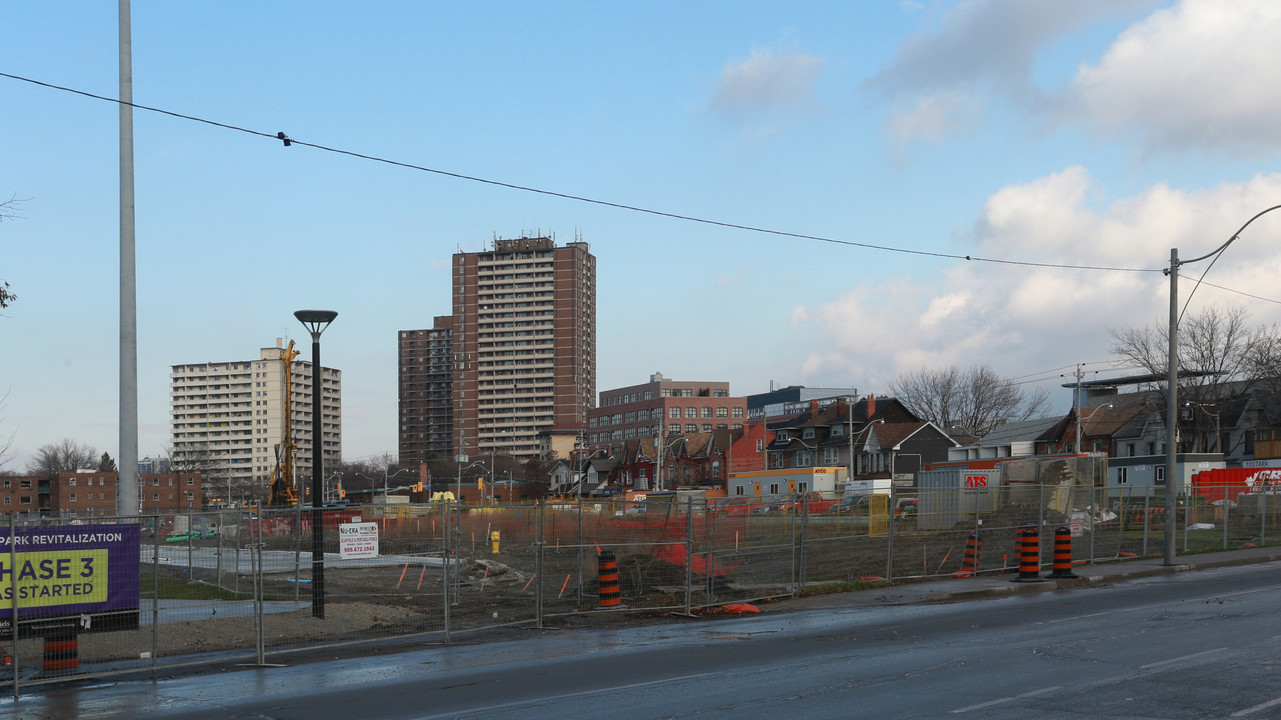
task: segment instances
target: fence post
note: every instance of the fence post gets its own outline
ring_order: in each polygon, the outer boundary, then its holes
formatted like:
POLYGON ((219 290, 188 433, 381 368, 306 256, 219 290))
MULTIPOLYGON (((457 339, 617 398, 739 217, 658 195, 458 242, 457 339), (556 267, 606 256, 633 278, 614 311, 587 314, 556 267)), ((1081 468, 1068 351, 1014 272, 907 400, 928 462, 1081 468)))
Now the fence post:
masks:
POLYGON ((444 635, 444 641, 446 645, 450 644, 450 566, 452 562, 450 552, 450 540, 453 531, 450 527, 450 507, 453 503, 446 501, 441 501, 442 560, 442 595, 444 635))
MULTIPOLYGON (((894 520, 895 511, 897 504, 897 496, 896 489, 891 478, 889 498, 889 516, 887 538, 887 547, 886 580, 891 582, 893 578, 893 565, 894 531, 895 527, 894 520)), ((869 534, 870 532, 870 500, 869 498, 869 534)), ((975 514, 977 519, 978 514, 977 509, 975 514)))
POLYGON ((1266 528, 1267 510, 1270 503, 1266 494, 1267 487, 1265 485, 1264 494, 1260 501, 1263 507, 1260 513, 1260 546, 1266 547, 1266 528))
POLYGON ((543 584, 545 541, 545 503, 540 501, 535 505, 536 521, 535 562, 535 581, 536 628, 543 629, 543 584))
POLYGON ((1090 543, 1088 556, 1092 561, 1095 553, 1096 517, 1098 516, 1100 507, 1098 492, 1102 492, 1103 496, 1103 512, 1111 511, 1106 507, 1108 504, 1108 499, 1106 495, 1106 488, 1099 490, 1092 487, 1089 490, 1091 500, 1090 507, 1091 509, 1089 522, 1090 528, 1090 543))
POLYGON ((584 541, 583 524, 583 503, 580 497, 577 502, 577 571, 577 604, 580 609, 583 605, 584 601, 584 549, 583 545, 584 541))
POLYGON ((705 577, 705 598, 708 605, 714 604, 716 600, 714 581, 714 574, 717 568, 716 557, 716 517, 709 513, 709 504, 705 496, 701 501, 704 531, 704 542, 707 573, 705 577))
POLYGON ((693 496, 686 497, 686 516, 687 514, 685 545, 686 560, 685 597, 685 612, 687 616, 692 615, 692 594, 694 553, 693 532, 693 517, 692 510, 693 496))
POLYGON ((1224 493, 1225 501, 1221 505, 1223 509, 1223 548, 1225 551, 1228 547, 1228 527, 1230 520, 1230 509, 1229 504, 1226 500, 1226 490, 1224 493))
MULTIPOLYGON (((301 502, 295 504, 294 540, 295 558, 294 601, 297 602, 300 600, 300 591, 301 546, 301 532, 302 510, 301 502)), ((264 510, 260 509, 259 514, 259 524, 258 541, 262 542, 261 531, 263 514, 264 510)))
POLYGON ((799 589, 803 592, 805 586, 807 582, 807 550, 809 507, 809 500, 807 495, 801 500, 800 535, 799 561, 798 576, 798 583, 799 589))
POLYGON ((151 634, 152 646, 151 655, 152 677, 155 680, 158 670, 158 647, 159 617, 158 608, 160 600, 159 580, 160 519, 158 513, 153 519, 153 560, 152 564, 153 576, 153 613, 151 634))
MULTIPOLYGON (((1188 513, 1190 510, 1190 504, 1187 500, 1187 496, 1180 492, 1180 497, 1182 497, 1184 510, 1183 515, 1183 551, 1186 555, 1188 551, 1188 513)), ((1176 501, 1175 514, 1176 522, 1178 517, 1177 513, 1178 507, 1178 501, 1176 501)), ((1167 483, 1171 480, 1167 478, 1167 483)))
MULTIPOLYGON (((1039 494, 1037 527, 1038 537, 1040 529, 1045 527, 1045 488, 1043 478, 1038 477, 1038 482, 1039 494)), ((1039 543, 1038 545, 1038 562, 1039 560, 1039 543)))
MULTIPOLYGON (((239 582, 240 576, 239 567, 240 553, 242 544, 241 540, 242 532, 239 524, 241 519, 246 519, 249 524, 246 530, 252 536, 253 528, 253 519, 251 514, 247 516, 243 513, 237 515, 237 529, 235 541, 235 552, 234 571, 232 574, 234 581, 233 592, 239 596, 239 582)), ((261 508, 258 510, 259 522, 261 524, 262 513, 261 508)))
MULTIPOLYGON (((10 607, 11 613, 11 626, 12 646, 10 652, 12 673, 13 697, 16 703, 19 697, 19 627, 18 594, 16 590, 17 572, 9 572, 10 582, 9 586, 11 601, 10 607)), ((17 511, 9 513, 9 541, 10 553, 9 568, 16 568, 16 556, 17 552, 15 539, 17 511)))
POLYGON ((799 578, 798 573, 798 524, 796 521, 796 516, 792 513, 785 513, 791 532, 791 537, 790 558, 791 562, 790 575, 790 590, 792 597, 798 596, 798 582, 799 578))
POLYGON ((1142 553, 1145 557, 1148 553, 1148 536, 1149 532, 1151 508, 1150 503, 1151 498, 1150 491, 1145 491, 1144 501, 1143 526, 1143 549, 1142 553))
POLYGON ((260 667, 265 666, 265 634, 264 611, 264 580, 262 572, 262 545, 259 541, 251 551, 251 562, 253 578, 253 595, 255 643, 257 665, 260 667))

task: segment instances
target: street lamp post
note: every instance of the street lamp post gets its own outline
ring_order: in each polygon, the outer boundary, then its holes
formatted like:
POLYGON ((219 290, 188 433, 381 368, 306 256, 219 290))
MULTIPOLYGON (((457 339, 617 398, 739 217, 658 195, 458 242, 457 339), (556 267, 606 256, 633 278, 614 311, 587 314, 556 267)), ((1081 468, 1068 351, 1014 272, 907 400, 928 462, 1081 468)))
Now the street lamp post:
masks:
MULTIPOLYGON (((1215 431, 1215 446, 1221 455, 1223 451, 1221 445, 1220 416, 1218 412, 1212 413, 1205 409, 1205 404, 1190 401, 1186 401, 1184 407, 1194 407, 1200 410, 1213 420, 1215 431)), ((1205 452, 1209 452, 1208 446, 1205 452)))
POLYGON ((1076 407, 1077 418, 1076 419, 1076 437, 1075 452, 1079 453, 1083 452, 1081 447, 1082 439, 1082 428, 1083 422, 1090 419, 1099 411, 1104 408, 1110 408, 1114 406, 1110 403, 1099 406, 1085 418, 1080 418, 1080 405, 1076 407))
MULTIPOLYGON (((332 492, 327 492, 324 498, 331 500, 337 500, 338 491, 337 490, 341 483, 339 482, 335 484, 334 483, 332 492)), ((340 478, 342 473, 338 471, 331 474, 325 479, 325 484, 328 486, 336 478, 340 478)))
POLYGON ((454 458, 458 469, 457 474, 457 481, 455 499, 455 503, 461 503, 461 495, 462 479, 463 463, 468 462, 468 457, 465 453, 465 442, 461 433, 459 435, 458 451, 454 458))
POLYGON ((388 504, 389 486, 389 478, 395 478, 406 472, 412 473, 414 471, 402 468, 395 473, 389 476, 387 472, 388 468, 384 467, 384 504, 388 504))
POLYGON ((335 318, 338 312, 327 310, 301 310, 294 313, 296 318, 306 327, 312 338, 312 562, 312 608, 313 618, 324 619, 323 496, 322 443, 322 373, 320 357, 320 336, 335 318))
POLYGON ((464 471, 477 466, 483 467, 484 465, 483 461, 476 461, 464 467, 460 462, 458 466, 457 487, 457 494, 455 501, 461 504, 462 498, 461 496, 462 478, 464 471))

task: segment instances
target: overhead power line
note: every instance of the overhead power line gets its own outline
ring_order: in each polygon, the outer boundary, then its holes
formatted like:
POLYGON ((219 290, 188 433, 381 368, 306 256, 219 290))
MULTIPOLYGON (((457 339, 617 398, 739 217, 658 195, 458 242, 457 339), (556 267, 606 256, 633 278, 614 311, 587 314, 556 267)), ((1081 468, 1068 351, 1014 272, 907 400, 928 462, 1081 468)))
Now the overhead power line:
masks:
POLYGON ((773 229, 670 212, 478 177, 299 140, 279 131, 274 133, 261 131, 135 103, 9 73, 0 72, 0 76, 101 101, 126 105, 136 109, 209 125, 283 143, 286 147, 299 146, 404 168, 483 184, 661 217, 744 231, 910 255, 1029 267, 1101 271, 1147 273, 1163 272, 1165 268, 1137 268, 1024 261, 910 249, 773 229))

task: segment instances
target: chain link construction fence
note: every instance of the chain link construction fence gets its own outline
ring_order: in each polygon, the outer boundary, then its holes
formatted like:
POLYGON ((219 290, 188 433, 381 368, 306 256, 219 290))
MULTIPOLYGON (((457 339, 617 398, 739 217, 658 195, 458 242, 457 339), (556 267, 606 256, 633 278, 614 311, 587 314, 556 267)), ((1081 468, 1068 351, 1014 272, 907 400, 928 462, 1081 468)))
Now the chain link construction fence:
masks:
MULTIPOLYGON (((1040 560, 1048 568, 1056 529, 1071 530, 1073 562, 1107 561, 1161 552, 1166 509, 1161 497, 1104 487, 1026 485, 1013 492, 998 492, 990 504, 962 502, 965 490, 935 488, 913 495, 737 504, 683 497, 668 503, 591 501, 470 507, 450 504, 380 505, 319 510, 323 532, 323 563, 311 556, 315 513, 311 508, 256 512, 216 511, 111 519, 22 521, 12 517, 0 536, 0 679, 16 696, 25 686, 71 679, 151 672, 187 665, 287 663, 290 653, 361 643, 449 642, 453 633, 506 626, 538 627, 572 614, 635 611, 692 614, 725 604, 764 601, 818 590, 851 589, 875 582, 950 577, 961 569, 968 541, 981 540, 973 570, 980 574, 1018 571, 1016 533, 1023 527, 1040 528, 1040 560), (617 559, 621 609, 600 610, 599 562, 606 549, 617 559)), ((1179 548, 1186 553, 1277 543, 1280 502, 1270 494, 1207 503, 1200 495, 1180 496, 1175 513, 1179 548)))

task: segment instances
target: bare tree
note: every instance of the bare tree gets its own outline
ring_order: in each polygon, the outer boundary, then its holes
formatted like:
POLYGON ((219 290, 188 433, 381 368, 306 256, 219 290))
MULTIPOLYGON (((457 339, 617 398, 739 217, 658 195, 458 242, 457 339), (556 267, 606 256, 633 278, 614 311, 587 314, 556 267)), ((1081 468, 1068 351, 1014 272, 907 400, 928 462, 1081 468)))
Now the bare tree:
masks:
POLYGON ((34 475, 51 475, 61 473, 69 473, 84 469, 94 469, 98 467, 99 455, 97 450, 90 446, 80 444, 68 438, 57 444, 49 444, 39 447, 25 468, 28 473, 34 475))
MULTIPOLYGON (((23 200, 14 195, 7 201, 0 202, 0 222, 21 217, 16 211, 23 200)), ((0 309, 7 308, 11 303, 17 299, 17 295, 13 294, 10 290, 10 286, 8 282, 0 278, 0 309)))
MULTIPOLYGON (((13 445, 14 432, 10 432, 7 437, 0 434, 0 470, 13 459, 15 452, 13 445)), ((0 397, 0 425, 3 425, 3 410, 7 400, 8 394, 7 390, 3 397, 0 397)))
MULTIPOLYGON (((1211 307, 1184 318, 1179 325, 1179 369, 1210 374, 1179 379, 1179 394, 1189 401, 1203 403, 1226 399, 1226 384, 1236 383, 1235 394, 1243 393, 1260 380, 1281 376, 1281 336, 1275 326, 1250 327, 1248 310, 1238 306, 1226 308, 1211 307)), ((1109 331, 1113 341, 1111 352, 1126 362, 1139 366, 1160 379, 1148 384, 1147 389, 1159 391, 1164 397, 1168 367, 1168 324, 1158 321, 1146 327, 1109 331)))
POLYGON ((915 415, 945 428, 981 436, 1006 422, 1042 416, 1048 404, 1048 392, 1043 389, 1029 391, 1011 380, 1001 377, 988 366, 982 365, 963 371, 955 366, 938 370, 925 370, 900 376, 890 387, 894 397, 915 415))
POLYGON ((220 498, 223 503, 230 504, 235 497, 245 502, 256 498, 254 485, 233 488, 229 474, 224 467, 216 462, 207 442, 183 442, 176 446, 167 446, 161 456, 167 460, 168 473, 200 473, 203 493, 202 503, 207 502, 208 498, 220 498))

